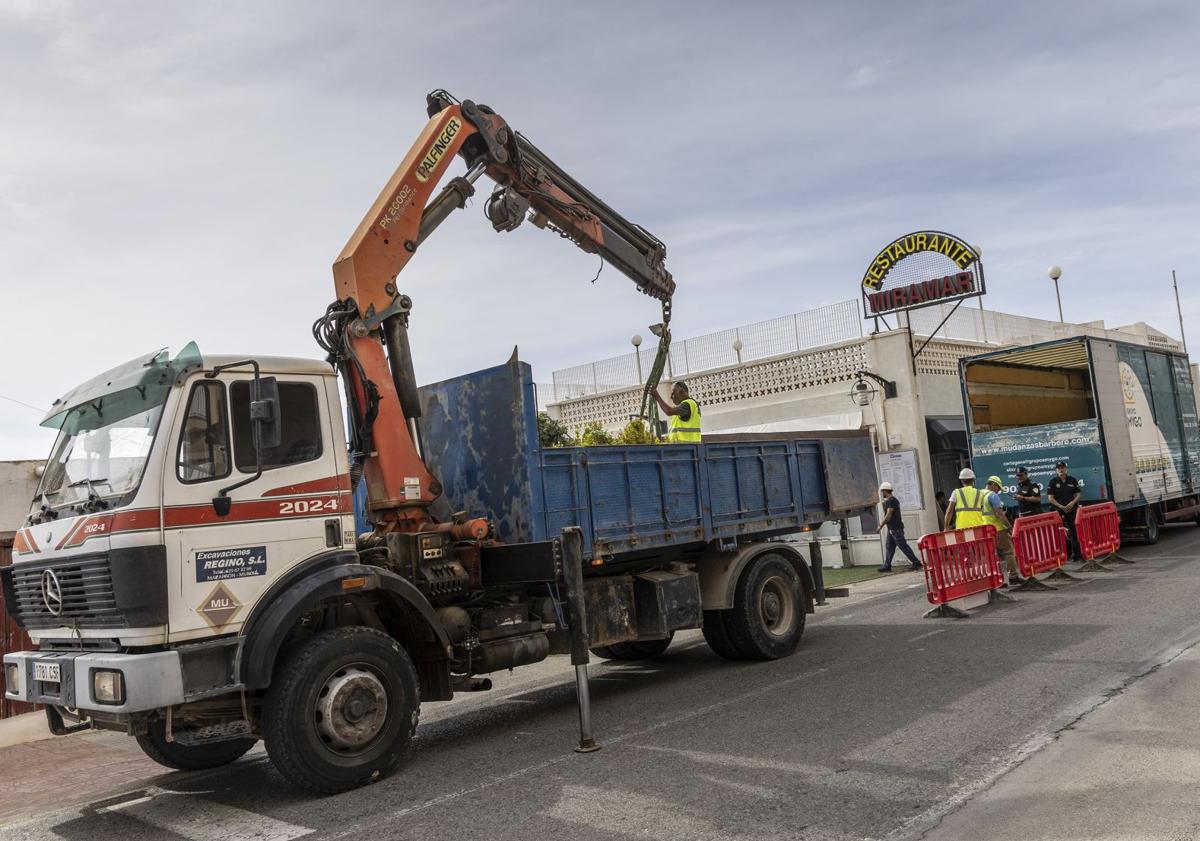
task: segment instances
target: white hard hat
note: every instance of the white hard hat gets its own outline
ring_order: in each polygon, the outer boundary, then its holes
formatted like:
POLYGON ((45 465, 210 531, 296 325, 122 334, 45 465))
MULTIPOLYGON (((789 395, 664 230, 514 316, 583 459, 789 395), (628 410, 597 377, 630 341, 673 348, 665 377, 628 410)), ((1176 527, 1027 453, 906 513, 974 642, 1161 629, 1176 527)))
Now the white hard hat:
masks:
POLYGON ((881 491, 893 491, 893 485, 889 482, 885 481, 880 484, 879 489, 881 491))
POLYGON ((959 480, 974 480, 976 477, 975 473, 969 468, 965 468, 960 471, 959 476, 959 480))

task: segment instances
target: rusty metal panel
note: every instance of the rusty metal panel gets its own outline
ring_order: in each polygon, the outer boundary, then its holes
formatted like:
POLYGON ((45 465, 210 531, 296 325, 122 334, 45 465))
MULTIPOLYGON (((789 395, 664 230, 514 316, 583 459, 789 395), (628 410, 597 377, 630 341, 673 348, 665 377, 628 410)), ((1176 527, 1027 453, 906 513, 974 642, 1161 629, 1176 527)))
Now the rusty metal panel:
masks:
POLYGON ((593 647, 637 639, 637 628, 633 577, 628 575, 583 579, 583 591, 586 617, 589 630, 589 644, 593 647))
POLYGON ((533 514, 541 509, 541 482, 534 481, 538 448, 535 395, 530 365, 517 360, 516 351, 506 364, 419 388, 422 416, 419 422, 426 463, 444 487, 443 516, 453 511, 467 511, 473 516, 487 516, 495 525, 495 537, 510 543, 540 540, 533 514))
POLYGON ((664 571, 651 571, 634 577, 634 590, 638 639, 664 638, 676 630, 701 627, 702 614, 699 576, 694 572, 679 573, 664 571))
POLYGON ((851 437, 821 437, 828 506, 829 512, 842 514, 873 506, 877 500, 878 479, 876 458, 869 436, 862 435, 851 437))

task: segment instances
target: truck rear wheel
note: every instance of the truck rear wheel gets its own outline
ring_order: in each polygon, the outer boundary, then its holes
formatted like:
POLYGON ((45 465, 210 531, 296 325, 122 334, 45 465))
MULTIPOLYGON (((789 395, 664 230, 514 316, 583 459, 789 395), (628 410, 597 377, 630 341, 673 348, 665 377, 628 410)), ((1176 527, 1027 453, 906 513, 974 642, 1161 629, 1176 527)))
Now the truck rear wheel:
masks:
POLYGON ((290 651, 278 668, 266 695, 262 719, 264 741, 273 764, 289 782, 314 792, 328 794, 345 791, 381 779, 405 757, 416 729, 419 712, 419 686, 414 666, 399 642, 379 631, 363 627, 345 627, 319 633, 290 651))
POLYGON ((722 658, 735 661, 746 659, 731 640, 726 625, 726 615, 731 612, 727 610, 705 610, 703 620, 703 633, 706 643, 712 651, 722 658))
POLYGON ((1154 545, 1158 543, 1160 538, 1160 524, 1157 512, 1152 508, 1147 508, 1145 513, 1146 521, 1146 528, 1144 542, 1148 545, 1154 545))
POLYGON ((150 723, 146 734, 136 735, 136 741, 147 757, 164 766, 181 771, 203 770, 223 766, 233 762, 250 750, 259 741, 254 738, 241 738, 196 745, 186 745, 173 741, 166 741, 165 721, 157 720, 150 723))
POLYGON ((639 640, 617 643, 591 649, 592 653, 601 659, 612 660, 637 660, 652 659, 664 653, 670 645, 673 638, 673 634, 664 639, 654 640, 639 640))
POLYGON ((744 659, 769 660, 791 655, 799 645, 805 623, 804 585, 792 564, 778 554, 766 554, 754 560, 743 572, 736 587, 733 607, 724 613, 724 624, 730 641, 744 659))

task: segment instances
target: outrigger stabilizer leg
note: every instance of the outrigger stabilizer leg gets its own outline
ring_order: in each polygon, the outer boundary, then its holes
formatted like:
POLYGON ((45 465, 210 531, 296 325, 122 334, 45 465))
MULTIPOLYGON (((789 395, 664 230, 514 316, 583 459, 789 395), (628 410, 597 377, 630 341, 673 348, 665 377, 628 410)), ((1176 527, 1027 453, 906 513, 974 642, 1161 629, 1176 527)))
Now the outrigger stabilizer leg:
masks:
POLYGON ((583 596, 583 582, 582 578, 583 558, 582 552, 583 542, 582 532, 577 526, 563 529, 561 540, 562 552, 562 579, 570 636, 571 660, 575 670, 580 729, 579 745, 574 749, 581 754, 599 751, 601 746, 593 738, 591 716, 589 680, 587 667, 590 659, 588 632, 583 596))

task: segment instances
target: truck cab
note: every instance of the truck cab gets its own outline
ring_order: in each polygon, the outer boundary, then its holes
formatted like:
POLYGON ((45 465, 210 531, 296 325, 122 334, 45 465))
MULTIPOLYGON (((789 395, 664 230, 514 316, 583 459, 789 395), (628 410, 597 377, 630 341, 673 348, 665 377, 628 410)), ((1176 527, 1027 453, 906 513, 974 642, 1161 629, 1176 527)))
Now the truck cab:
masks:
POLYGON ((38 646, 38 651, 7 655, 5 665, 9 698, 48 705, 67 727, 98 719, 127 727, 130 715, 232 690, 237 684, 238 638, 265 595, 291 569, 355 544, 353 506, 336 376, 328 363, 299 359, 202 357, 193 343, 173 359, 164 351, 136 358, 81 385, 54 404, 44 423, 60 430, 29 514, 14 541, 14 565, 4 570, 3 585, 14 615, 38 646))

